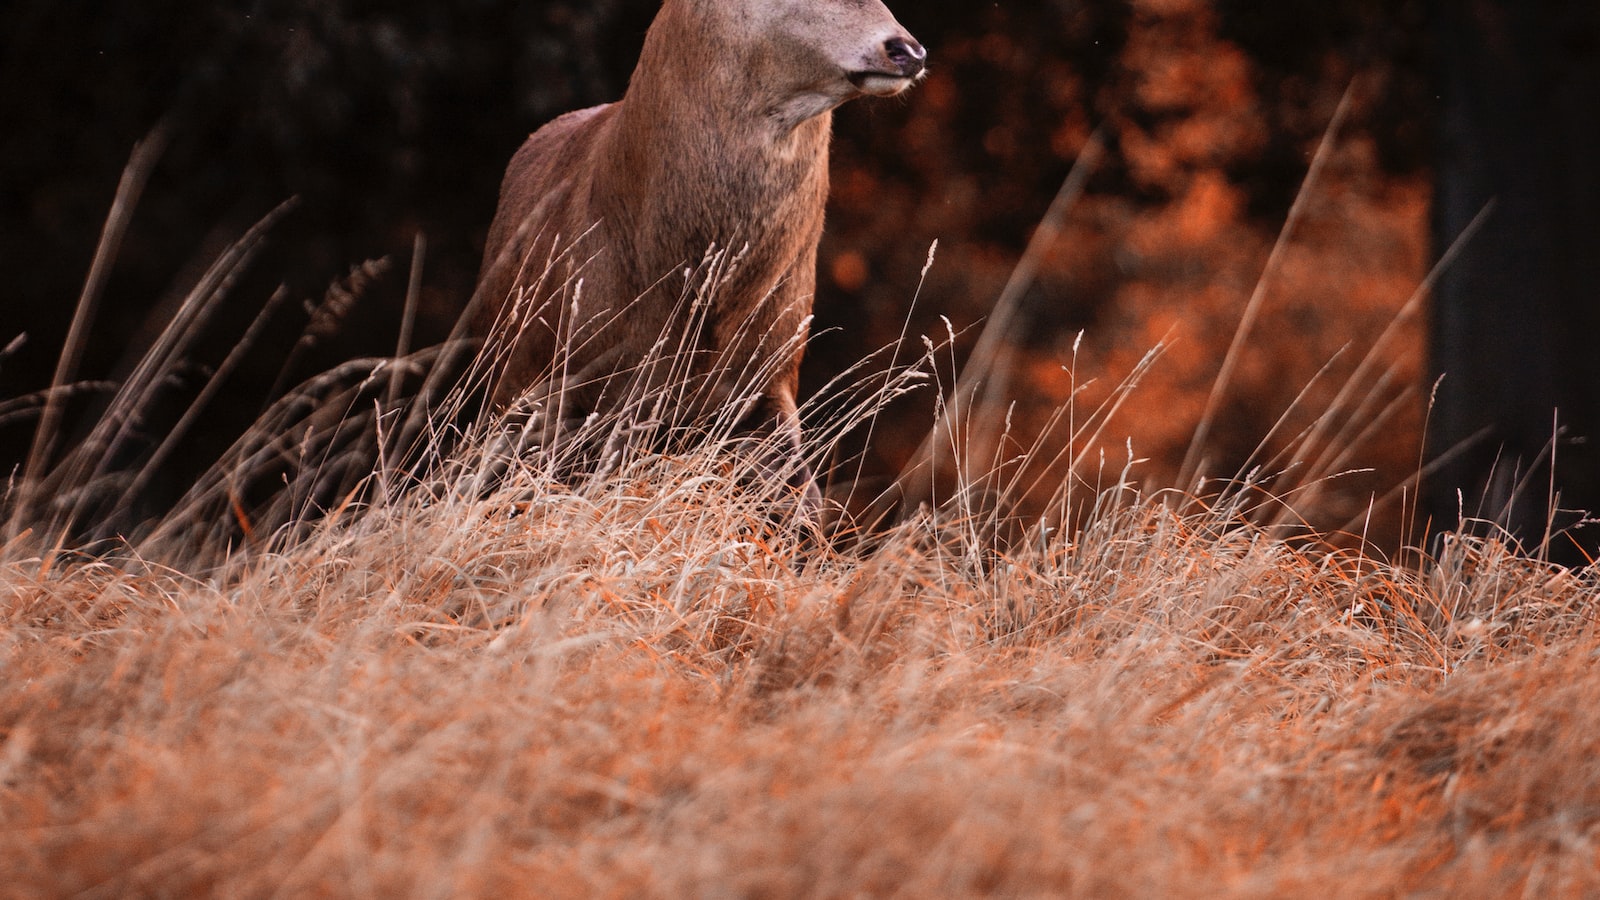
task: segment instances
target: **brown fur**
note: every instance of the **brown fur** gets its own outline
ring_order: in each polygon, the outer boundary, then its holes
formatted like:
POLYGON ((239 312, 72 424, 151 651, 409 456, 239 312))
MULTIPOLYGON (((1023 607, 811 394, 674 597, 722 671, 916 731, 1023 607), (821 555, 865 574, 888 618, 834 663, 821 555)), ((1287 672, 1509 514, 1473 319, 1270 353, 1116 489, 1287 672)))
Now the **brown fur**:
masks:
POLYGON ((666 0, 650 29, 625 97, 619 102, 565 114, 534 133, 510 161, 485 252, 475 324, 493 367, 492 405, 560 400, 549 422, 569 421, 606 408, 630 391, 658 391, 697 378, 694 404, 679 404, 669 417, 681 421, 743 400, 750 429, 773 428, 797 448, 796 385, 815 279, 815 262, 828 188, 828 151, 833 107, 862 93, 895 94, 922 75, 922 50, 878 0, 666 0), (706 253, 714 247, 733 252, 738 261, 697 313, 683 300, 704 289, 706 253), (639 367, 662 348, 679 354, 675 365, 639 367))

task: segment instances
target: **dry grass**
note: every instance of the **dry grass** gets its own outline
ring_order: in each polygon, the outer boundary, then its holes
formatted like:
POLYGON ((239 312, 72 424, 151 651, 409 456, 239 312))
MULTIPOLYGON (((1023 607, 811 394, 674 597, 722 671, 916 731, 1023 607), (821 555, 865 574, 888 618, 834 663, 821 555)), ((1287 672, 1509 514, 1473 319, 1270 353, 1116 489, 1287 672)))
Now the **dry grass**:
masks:
POLYGON ((1206 508, 1113 485, 1071 536, 1033 531, 1000 553, 948 511, 930 511, 852 549, 801 549, 711 454, 643 457, 573 488, 522 466, 489 496, 435 500, 418 493, 330 522, 288 549, 242 554, 191 575, 147 563, 33 554, 21 538, 7 552, 0 704, 0 852, 7 888, 21 896, 634 896, 1041 895, 1064 896, 1579 896, 1600 891, 1600 674, 1596 674, 1595 579, 1518 558, 1496 543, 1453 542, 1438 559, 1409 566, 1269 539, 1226 496, 1206 508))
MULTIPOLYGON (((443 466, 405 454, 432 421, 397 401, 403 377, 423 408, 442 403, 427 357, 359 362, 288 394, 165 519, 108 544, 105 515, 128 509, 129 480, 107 464, 150 383, 129 382, 84 444, 34 458, 5 496, 6 540, 0 547, 0 891, 18 896, 1174 896, 1600 896, 1600 573, 1549 567, 1493 540, 1462 538, 1389 562, 1357 540, 1292 531, 1294 498, 1317 490, 1282 478, 1229 485, 1203 498, 1140 487, 1102 452, 1131 380, 1085 416, 1067 404, 1057 416, 1068 450, 1044 459, 974 424, 952 392, 932 448, 959 462, 958 487, 891 527, 819 536, 793 517, 755 455, 728 452, 725 433, 662 453, 635 444, 637 417, 589 423, 564 447, 528 452, 491 423, 461 440, 443 466), (1016 519, 1037 462, 1056 480, 1045 518, 1016 519), (242 486, 263 476, 287 484, 253 520, 242 486), (92 554, 58 544, 77 530, 95 536, 92 554), (598 469, 577 459, 596 446, 608 449, 598 469)), ((919 380, 916 371, 836 385, 814 408, 813 463, 919 380)), ((145 378, 161 378, 186 338, 181 327, 153 350, 145 378)), ((66 363, 47 401, 72 388, 66 363)))

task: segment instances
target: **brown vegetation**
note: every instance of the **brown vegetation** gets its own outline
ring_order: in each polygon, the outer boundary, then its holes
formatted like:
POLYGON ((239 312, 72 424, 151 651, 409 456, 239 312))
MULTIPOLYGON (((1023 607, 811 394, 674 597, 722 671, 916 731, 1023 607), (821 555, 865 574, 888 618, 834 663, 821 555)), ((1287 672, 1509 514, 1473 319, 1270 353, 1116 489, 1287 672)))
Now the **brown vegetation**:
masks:
POLYGON ((1120 478, 1061 502, 1088 506, 1082 530, 1035 527, 999 546, 957 500, 871 538, 800 552, 713 448, 686 457, 635 455, 607 477, 564 488, 543 467, 521 462, 484 499, 412 493, 324 523, 303 543, 170 568, 139 558, 84 560, 19 537, 6 550, 0 647, 9 686, 0 699, 0 847, 8 889, 29 896, 225 895, 642 896, 1036 895, 1071 896, 1575 896, 1600 890, 1600 738, 1595 578, 1530 561, 1493 542, 1458 541, 1404 566, 1358 552, 1292 546, 1251 525, 1243 491, 1203 505, 1174 494, 1142 495, 1120 478))

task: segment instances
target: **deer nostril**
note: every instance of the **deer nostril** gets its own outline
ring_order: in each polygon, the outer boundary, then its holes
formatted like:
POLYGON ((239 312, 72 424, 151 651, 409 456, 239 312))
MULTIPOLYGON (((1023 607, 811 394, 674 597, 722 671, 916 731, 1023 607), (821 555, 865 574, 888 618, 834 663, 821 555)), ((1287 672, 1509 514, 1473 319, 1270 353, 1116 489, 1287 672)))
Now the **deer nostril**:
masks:
POLYGON ((927 54, 925 48, 913 39, 897 37, 885 41, 884 50, 891 63, 896 66, 905 77, 914 77, 923 71, 927 54))

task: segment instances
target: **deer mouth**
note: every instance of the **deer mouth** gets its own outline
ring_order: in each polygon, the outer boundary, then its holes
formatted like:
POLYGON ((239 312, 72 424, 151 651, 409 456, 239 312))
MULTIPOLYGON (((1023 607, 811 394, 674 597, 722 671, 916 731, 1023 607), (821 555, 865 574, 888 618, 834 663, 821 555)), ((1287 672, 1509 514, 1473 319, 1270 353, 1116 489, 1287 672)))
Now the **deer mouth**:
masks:
POLYGON ((866 94, 883 97, 896 95, 908 88, 917 80, 917 76, 908 76, 899 72, 881 71, 858 71, 848 73, 847 78, 857 89, 866 94))

